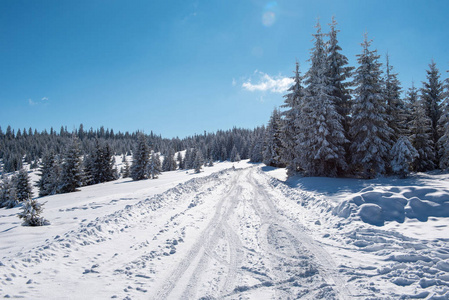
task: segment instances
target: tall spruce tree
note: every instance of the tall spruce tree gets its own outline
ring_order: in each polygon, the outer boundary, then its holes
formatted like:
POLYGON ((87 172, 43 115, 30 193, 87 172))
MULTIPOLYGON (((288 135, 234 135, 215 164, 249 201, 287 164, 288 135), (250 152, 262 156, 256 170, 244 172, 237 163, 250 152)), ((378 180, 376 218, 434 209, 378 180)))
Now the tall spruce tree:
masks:
POLYGON ((311 66, 305 76, 306 87, 304 93, 300 125, 300 132, 298 136, 298 153, 300 153, 300 162, 306 175, 311 176, 336 176, 343 173, 347 167, 345 159, 345 151, 344 146, 347 141, 342 124, 342 117, 337 111, 335 103, 335 99, 332 94, 334 89, 330 82, 327 60, 327 54, 324 41, 324 35, 321 31, 321 27, 318 22, 315 36, 315 44, 311 51, 311 66))
POLYGON ((230 161, 233 162, 239 162, 241 160, 240 155, 237 150, 236 146, 234 145, 231 151, 230 157, 230 161))
POLYGON ((19 170, 19 171, 16 178, 16 195, 17 199, 19 202, 23 202, 28 200, 32 198, 33 194, 32 193, 32 189, 29 176, 27 171, 23 168, 19 170))
POLYGON ((37 181, 36 186, 39 190, 39 197, 56 194, 58 190, 59 178, 60 172, 58 164, 56 160, 56 157, 53 151, 47 151, 43 156, 41 164, 38 175, 40 176, 40 179, 37 181))
MULTIPOLYGON (((281 133, 281 140, 282 146, 281 159, 286 165, 289 175, 294 175, 299 171, 298 158, 296 151, 296 146, 297 136, 299 132, 299 125, 302 99, 303 95, 302 77, 299 70, 299 63, 296 61, 296 66, 295 75, 292 79, 294 80, 292 86, 288 89, 288 93, 283 97, 285 98, 283 107, 285 110, 281 113, 284 119, 283 126, 281 133)), ((250 159, 253 161, 254 156, 250 159)))
POLYGON ((251 141, 251 144, 249 154, 250 162, 256 163, 258 162, 262 162, 263 160, 263 156, 262 151, 263 153, 264 143, 265 129, 266 128, 262 127, 260 129, 256 131, 251 141))
MULTIPOLYGON (((440 74, 435 62, 434 63, 433 59, 429 65, 429 70, 426 70, 427 74, 427 81, 421 83, 424 85, 421 89, 421 97, 425 106, 426 111, 426 115, 430 118, 432 126, 432 139, 435 146, 438 141, 439 137, 438 130, 438 121, 441 114, 440 105, 443 99, 443 84, 440 78, 440 74)), ((435 152, 435 163, 437 163, 437 156, 435 152)))
POLYGON ((358 67, 355 73, 354 81, 355 91, 355 97, 351 112, 352 118, 351 126, 350 130, 351 142, 350 150, 352 155, 352 163, 356 172, 366 178, 372 178, 380 173, 384 173, 389 162, 389 155, 391 146, 390 141, 392 131, 388 124, 388 117, 386 111, 385 102, 383 97, 381 75, 381 65, 378 61, 379 57, 376 50, 370 50, 371 41, 368 41, 366 34, 362 45, 362 53, 358 55, 358 67))
POLYGON ((386 104, 388 119, 389 126, 393 132, 391 143, 393 145, 397 140, 400 136, 405 134, 405 124, 406 120, 405 109, 404 104, 401 98, 401 86, 400 82, 397 77, 399 75, 393 71, 393 67, 390 63, 389 55, 387 53, 386 58, 385 74, 383 81, 384 87, 383 87, 386 104))
POLYGON ((327 60, 328 76, 332 90, 331 94, 335 103, 337 111, 341 116, 341 120, 347 139, 349 138, 348 135, 350 120, 351 102, 350 87, 350 83, 348 80, 352 75, 354 67, 348 66, 348 61, 347 57, 341 54, 342 48, 339 46, 337 36, 339 30, 336 29, 337 23, 334 17, 332 17, 332 22, 329 24, 330 28, 329 39, 327 49, 327 60))
POLYGON ((4 207, 8 208, 12 208, 16 206, 18 202, 16 194, 16 188, 13 177, 8 177, 3 174, 0 183, 0 208, 4 207))
MULTIPOLYGON (((418 152, 418 158, 413 163, 413 170, 418 171, 424 171, 433 170, 435 167, 435 147, 432 136, 432 123, 426 112, 426 105, 421 97, 420 99, 414 102, 412 114, 412 119, 409 124, 410 136, 410 140, 413 146, 418 152)), ((410 91, 411 98, 413 96, 413 91, 410 91)))
POLYGON ((411 86, 407 91, 406 96, 404 100, 404 105, 406 113, 405 114, 406 117, 405 120, 404 134, 408 136, 409 135, 411 134, 410 129, 410 125, 413 119, 415 104, 418 100, 419 99, 418 92, 414 84, 414 82, 413 81, 411 86))
POLYGON ((404 136, 400 136, 397 141, 393 146, 391 150, 391 158, 392 156, 391 166, 393 173, 398 175, 402 178, 406 178, 411 169, 411 166, 414 160, 419 157, 417 150, 413 147, 408 138, 404 136))
POLYGON ((168 152, 164 157, 162 165, 162 171, 171 171, 176 170, 177 166, 174 155, 174 151, 171 147, 168 152))
POLYGON ((133 153, 133 159, 131 169, 131 178, 136 181, 137 180, 141 180, 147 178, 147 172, 149 164, 149 158, 150 152, 146 137, 143 133, 139 133, 137 137, 137 141, 133 153))
POLYGON ((177 157, 177 161, 179 169, 184 169, 184 163, 181 152, 178 152, 177 157))
POLYGON ((442 169, 449 169, 449 77, 445 81, 445 99, 441 105, 441 115, 439 119, 438 128, 440 137, 438 141, 439 166, 442 169))
POLYGON ((82 167, 81 152, 79 146, 79 142, 77 137, 73 134, 71 139, 65 151, 62 166, 60 181, 58 192, 63 193, 68 193, 76 191, 77 188, 83 186, 83 177, 84 175, 82 167))
POLYGON ((152 152, 150 156, 150 159, 147 170, 147 177, 152 179, 156 179, 160 175, 162 170, 160 158, 159 154, 158 154, 153 151, 152 152))
POLYGON ((282 149, 281 130, 282 132, 282 121, 280 115, 279 109, 274 109, 267 127, 265 133, 265 140, 263 154, 263 161, 266 165, 270 166, 279 167, 284 167, 283 162, 281 157, 282 149))
POLYGON ((198 149, 195 152, 195 157, 192 168, 194 169, 195 173, 200 173, 203 165, 204 165, 204 161, 202 152, 198 149))
POLYGON ((124 153, 122 160, 123 165, 124 165, 122 169, 122 178, 126 178, 130 177, 130 167, 125 154, 124 153))

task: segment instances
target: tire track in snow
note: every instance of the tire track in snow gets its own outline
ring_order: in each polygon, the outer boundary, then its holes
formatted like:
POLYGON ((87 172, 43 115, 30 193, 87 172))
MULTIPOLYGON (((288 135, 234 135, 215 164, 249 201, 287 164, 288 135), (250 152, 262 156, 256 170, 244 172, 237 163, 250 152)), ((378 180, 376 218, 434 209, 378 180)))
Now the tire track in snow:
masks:
MULTIPOLYGON (((292 236, 294 240, 290 239, 293 244, 301 243, 303 247, 307 249, 309 253, 313 253, 313 257, 318 263, 319 274, 329 283, 334 287, 338 294, 338 298, 343 299, 347 299, 351 298, 351 294, 349 291, 346 281, 342 278, 340 276, 333 260, 329 254, 308 235, 306 234, 304 229, 300 224, 293 222, 283 215, 280 214, 267 191, 271 187, 261 171, 256 174, 260 178, 257 182, 253 175, 248 178, 252 185, 257 196, 255 198, 255 207, 265 223, 274 224, 287 234, 292 236), (280 226, 277 224, 282 224, 285 226, 280 226), (263 186, 261 182, 265 183, 263 186)), ((297 251, 298 255, 302 254, 297 251)))
MULTIPOLYGON (((190 299, 195 291, 195 288, 198 283, 198 278, 200 274, 204 270, 209 258, 207 254, 207 250, 212 251, 211 247, 216 244, 220 236, 220 231, 226 227, 223 225, 227 217, 232 213, 234 202, 226 200, 237 198, 242 189, 239 184, 240 172, 233 173, 232 181, 228 184, 231 188, 228 192, 221 196, 216 207, 214 215, 209 223, 183 260, 170 275, 166 282, 155 295, 152 299, 160 299, 177 298, 171 293, 176 293, 175 289, 180 283, 182 277, 187 276, 189 281, 183 291, 183 296, 178 298, 190 299), (194 269, 191 274, 187 274, 190 268, 194 269)), ((232 268, 235 260, 234 246, 229 246, 231 261, 228 268, 232 268)), ((234 242, 228 240, 228 244, 234 242)), ((226 279, 227 283, 231 279, 226 279)), ((230 275, 232 272, 228 272, 230 275)))

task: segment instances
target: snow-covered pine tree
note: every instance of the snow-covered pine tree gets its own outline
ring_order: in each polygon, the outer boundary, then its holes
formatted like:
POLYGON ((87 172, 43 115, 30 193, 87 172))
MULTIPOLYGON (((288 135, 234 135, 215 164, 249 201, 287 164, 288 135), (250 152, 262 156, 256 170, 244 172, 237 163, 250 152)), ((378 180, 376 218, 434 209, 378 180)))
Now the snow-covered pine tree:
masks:
POLYGON ((371 41, 368 41, 366 34, 364 41, 361 45, 363 49, 361 54, 357 55, 359 66, 356 71, 354 79, 355 91, 356 98, 354 100, 351 111, 352 119, 350 131, 351 143, 350 149, 352 157, 352 163, 356 171, 366 178, 372 178, 380 173, 384 173, 389 162, 390 142, 392 131, 387 122, 388 118, 383 97, 381 82, 381 65, 378 61, 379 57, 376 50, 370 50, 371 41))
POLYGON ((439 119, 438 126, 439 135, 440 137, 438 141, 439 166, 439 167, 445 170, 449 169, 449 77, 445 81, 445 99, 441 105, 441 115, 439 119))
POLYGON ((137 180, 141 180, 146 178, 148 168, 149 164, 149 156, 150 152, 146 137, 142 132, 137 135, 137 140, 133 154, 133 159, 131 169, 131 178, 136 181, 137 180))
POLYGON ((3 172, 0 184, 0 208, 4 207, 8 208, 12 208, 16 206, 18 202, 16 195, 16 189, 13 178, 7 177, 6 177, 3 172))
POLYGON ((264 161, 263 160, 264 139, 265 133, 265 127, 263 126, 256 131, 255 132, 253 137, 251 141, 251 144, 249 154, 250 162, 256 163, 264 161))
POLYGON ((93 152, 91 155, 91 160, 92 162, 90 166, 91 183, 94 184, 115 180, 113 157, 110 147, 108 143, 102 144, 97 138, 95 141, 95 147, 93 152))
POLYGON ((401 84, 397 77, 398 74, 393 72, 393 67, 390 63, 389 55, 387 53, 386 58, 385 75, 383 81, 383 91, 386 104, 387 113, 388 117, 389 125, 393 132, 391 142, 392 146, 397 140, 400 136, 405 134, 406 126, 405 122, 406 122, 405 106, 401 98, 401 84))
POLYGON ((235 145, 234 145, 231 151, 230 157, 230 161, 232 162, 236 162, 240 161, 240 156, 235 145))
POLYGON ((311 51, 311 67, 305 75, 305 82, 307 85, 305 89, 302 104, 300 123, 297 144, 300 165, 307 176, 336 176, 343 173, 347 168, 344 146, 347 142, 342 124, 342 117, 337 111, 335 104, 335 100, 332 94, 334 89, 330 82, 327 61, 326 51, 320 24, 318 22, 315 36, 315 44, 311 51))
POLYGON ((409 124, 410 136, 410 140, 413 146, 418 152, 419 157, 413 162, 413 170, 418 171, 424 171, 433 170, 435 167, 435 147, 432 136, 432 123, 426 112, 426 106, 423 99, 421 98, 414 102, 412 114, 412 119, 409 124))
POLYGON ((152 151, 151 155, 150 156, 150 160, 148 166, 147 175, 148 173, 147 177, 153 179, 157 179, 160 174, 161 174, 162 170, 160 158, 159 154, 152 151))
POLYGON ((162 171, 171 171, 176 170, 177 165, 175 160, 174 157, 174 150, 170 148, 168 152, 164 157, 162 165, 162 171))
POLYGON ((126 178, 130 177, 130 167, 125 154, 124 153, 122 160, 123 165, 124 165, 122 169, 122 178, 126 178))
POLYGON ((76 191, 77 188, 83 186, 83 173, 81 155, 78 138, 74 135, 72 135, 72 138, 67 147, 65 152, 63 160, 60 180, 60 184, 58 189, 58 193, 68 193, 76 191))
POLYGON ((32 187, 31 185, 29 176, 27 171, 23 168, 21 169, 20 169, 16 177, 15 184, 16 182, 16 195, 17 199, 19 202, 23 202, 32 198, 32 187))
POLYGON ((341 54, 342 48, 339 46, 337 36, 339 30, 336 29, 337 23, 333 15, 330 27, 329 40, 327 44, 327 62, 328 76, 332 90, 331 94, 335 103, 337 112, 341 115, 341 122, 347 139, 349 139, 348 135, 350 120, 351 103, 350 86, 350 82, 347 81, 351 77, 354 67, 348 66, 348 61, 347 57, 341 54))
MULTIPOLYGON (((296 62, 295 76, 291 78, 294 80, 292 86, 288 89, 288 93, 283 97, 285 98, 284 103, 281 107, 285 109, 281 114, 284 118, 283 125, 281 132, 281 138, 282 148, 281 159, 286 165, 289 175, 293 175, 299 171, 299 168, 297 160, 298 156, 296 152, 296 143, 299 130, 298 126, 299 124, 301 107, 301 103, 303 95, 302 78, 299 69, 299 63, 296 62)), ((252 163, 255 156, 250 157, 252 163)))
POLYGON ((189 145, 186 150, 183 166, 185 170, 191 169, 193 164, 192 155, 192 151, 189 145))
POLYGON ((56 194, 57 192, 59 181, 59 168, 57 163, 55 154, 51 151, 46 151, 48 152, 44 153, 38 175, 40 176, 40 179, 37 181, 36 186, 39 190, 39 197, 56 194))
POLYGON ((214 164, 212 156, 208 159, 208 161, 207 166, 210 167, 214 166, 214 164))
POLYGON ((408 138, 404 136, 400 136, 397 141, 394 145, 391 150, 391 158, 392 156, 391 164, 391 168, 394 174, 398 175, 402 178, 406 178, 409 173, 411 169, 412 164, 415 159, 419 157, 419 155, 417 151, 410 142, 408 138))
POLYGON ((283 127, 282 122, 280 115, 280 111, 275 107, 271 116, 265 132, 265 140, 263 154, 263 162, 269 166, 280 167, 284 167, 281 156, 282 149, 281 132, 283 127))
POLYGON ((43 211, 43 204, 38 203, 36 199, 32 199, 30 198, 25 201, 21 208, 21 210, 18 214, 18 217, 23 220, 23 224, 21 225, 28 226, 38 226, 49 225, 49 222, 43 217, 41 215, 43 211))
POLYGON ((179 169, 184 169, 184 163, 181 153, 182 152, 178 152, 177 157, 177 162, 179 169))
MULTIPOLYGON (((432 139, 435 145, 437 144, 439 137, 437 125, 441 114, 440 105, 443 99, 443 84, 440 78, 440 74, 435 62, 434 63, 433 59, 429 65, 429 70, 426 70, 427 74, 427 82, 422 82, 423 86, 421 89, 421 97, 424 103, 426 111, 426 114, 430 119, 432 123, 432 139)), ((436 160, 437 156, 435 152, 435 163, 437 162, 436 160)))
POLYGON ((102 162, 101 167, 103 171, 103 175, 102 182, 106 182, 111 181, 117 179, 117 170, 115 166, 115 158, 109 143, 106 142, 104 146, 102 148, 102 162))
POLYGON ((407 90, 406 96, 404 100, 406 113, 405 114, 406 118, 404 131, 406 135, 410 135, 410 128, 409 128, 413 118, 414 109, 415 105, 419 98, 418 96, 418 92, 414 85, 414 82, 412 82, 412 86, 407 90))
POLYGON ((194 150, 196 154, 195 155, 195 159, 193 163, 192 168, 194 169, 195 173, 200 173, 203 165, 204 163, 203 155, 201 151, 198 149, 199 150, 194 150))

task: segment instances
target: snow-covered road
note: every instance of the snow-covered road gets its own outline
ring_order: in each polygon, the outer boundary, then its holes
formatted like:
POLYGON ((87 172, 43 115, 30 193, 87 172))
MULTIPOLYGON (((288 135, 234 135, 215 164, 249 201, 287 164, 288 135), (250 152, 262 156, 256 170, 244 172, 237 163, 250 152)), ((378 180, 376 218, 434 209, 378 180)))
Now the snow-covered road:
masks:
POLYGON ((300 297, 307 299, 345 299, 352 298, 345 279, 341 278, 330 255, 308 235, 301 224, 288 218, 274 200, 279 194, 273 195, 268 176, 257 167, 223 171, 201 178, 193 179, 157 195, 76 228, 26 253, 20 253, 3 261, 2 270, 8 270, 0 285, 2 295, 44 299, 118 298, 123 299, 215 299, 292 299, 300 297))
POLYGON ((235 170, 230 163, 220 163, 198 175, 181 171, 167 172, 161 179, 133 182, 125 179, 85 188, 76 193, 47 197, 45 215, 52 221, 52 225, 37 228, 22 227, 16 215, 18 208, 0 211, 0 297, 37 299, 306 299, 449 299, 449 242, 447 238, 448 218, 430 216, 427 223, 406 217, 403 223, 390 221, 381 227, 363 223, 355 210, 342 217, 339 212, 345 203, 358 196, 368 200, 379 194, 376 199, 415 199, 417 194, 424 201, 446 204, 448 192, 446 175, 420 175, 408 181, 359 181, 355 179, 297 178, 287 182, 276 179, 286 171, 240 162, 235 170), (429 196, 412 181, 422 182, 422 176, 430 177, 426 186, 429 196), (337 187, 348 195, 330 191, 332 187, 337 187))

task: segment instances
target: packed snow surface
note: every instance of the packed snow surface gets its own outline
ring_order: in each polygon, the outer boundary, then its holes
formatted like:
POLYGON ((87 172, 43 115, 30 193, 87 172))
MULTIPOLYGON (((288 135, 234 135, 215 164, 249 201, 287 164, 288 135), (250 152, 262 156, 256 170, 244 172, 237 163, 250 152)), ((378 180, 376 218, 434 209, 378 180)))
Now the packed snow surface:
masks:
POLYGON ((52 225, 41 227, 23 227, 16 215, 19 209, 0 209, 0 297, 35 299, 357 299, 449 299, 449 224, 444 210, 448 202, 449 175, 419 174, 407 180, 380 179, 370 180, 315 178, 291 178, 286 181, 285 170, 241 163, 219 163, 199 174, 177 171, 163 173, 159 179, 134 182, 127 179, 86 187, 75 193, 39 198, 41 202, 46 201, 44 215, 52 225), (411 199, 439 209, 414 209, 411 199))

